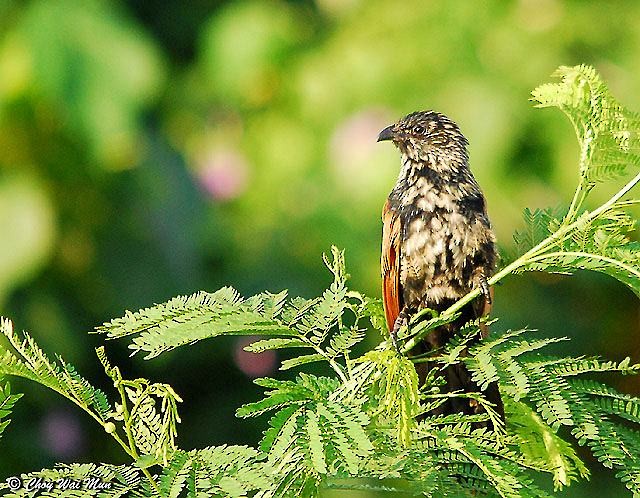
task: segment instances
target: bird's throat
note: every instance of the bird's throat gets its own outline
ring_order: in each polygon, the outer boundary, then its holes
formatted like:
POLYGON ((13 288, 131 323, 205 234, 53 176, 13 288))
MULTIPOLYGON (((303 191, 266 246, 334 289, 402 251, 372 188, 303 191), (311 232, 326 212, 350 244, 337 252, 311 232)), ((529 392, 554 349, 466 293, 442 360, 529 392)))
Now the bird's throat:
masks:
POLYGON ((445 159, 434 157, 430 160, 420 161, 414 160, 403 154, 401 170, 396 183, 389 197, 391 204, 401 211, 405 208, 418 207, 429 210, 436 206, 445 209, 452 209, 452 203, 460 200, 466 196, 476 194, 481 195, 479 188, 470 172, 466 162, 453 164, 445 159))

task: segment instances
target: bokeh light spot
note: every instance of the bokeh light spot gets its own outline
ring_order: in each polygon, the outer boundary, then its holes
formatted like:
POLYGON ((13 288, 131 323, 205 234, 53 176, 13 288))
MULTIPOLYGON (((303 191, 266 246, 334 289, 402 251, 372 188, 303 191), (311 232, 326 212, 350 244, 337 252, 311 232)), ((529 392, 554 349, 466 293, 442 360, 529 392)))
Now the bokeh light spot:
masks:
POLYGON ((238 339, 234 348, 234 360, 238 368, 246 375, 251 378, 255 378, 269 375, 273 373, 276 368, 277 356, 275 352, 271 350, 260 353, 252 353, 244 350, 245 347, 258 339, 256 336, 238 339))
POLYGON ((74 458, 83 453, 85 444, 85 437, 77 416, 64 410, 57 410, 48 413, 42 422, 40 430, 41 434, 42 443, 56 458, 67 459, 74 458))

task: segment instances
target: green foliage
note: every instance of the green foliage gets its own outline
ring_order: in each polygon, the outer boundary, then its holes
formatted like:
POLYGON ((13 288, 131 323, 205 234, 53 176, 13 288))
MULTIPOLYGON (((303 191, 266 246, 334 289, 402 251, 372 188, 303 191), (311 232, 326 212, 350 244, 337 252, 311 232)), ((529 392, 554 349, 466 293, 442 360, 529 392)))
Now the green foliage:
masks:
POLYGON ((389 350, 375 350, 364 355, 363 362, 372 362, 376 369, 371 373, 374 379, 368 395, 377 400, 377 408, 374 413, 381 425, 389 424, 397 430, 396 440, 404 447, 411 447, 411 431, 415 423, 415 418, 419 413, 419 383, 416 371, 412 363, 405 356, 400 356, 389 350))
POLYGON ((2 318, 0 322, 0 331, 6 338, 13 349, 5 348, 0 357, 0 375, 9 375, 21 377, 37 382, 63 395, 102 421, 107 420, 111 407, 104 393, 100 390, 91 386, 89 382, 78 374, 73 366, 65 362, 62 358, 58 357, 58 362, 50 360, 29 335, 25 333, 22 341, 13 330, 13 325, 9 320, 2 318))
MULTIPOLYGON (((508 498, 539 498, 552 496, 536 483, 548 475, 556 492, 590 474, 574 448, 583 445, 602 466, 610 468, 633 495, 640 496, 640 398, 618 392, 589 376, 603 373, 638 374, 640 367, 628 358, 620 362, 584 357, 552 357, 542 350, 566 338, 539 338, 527 330, 506 331, 476 343, 482 323, 468 323, 445 347, 410 359, 398 353, 388 340, 356 358, 353 352, 370 325, 387 336, 380 302, 348 289, 344 253, 334 248, 324 261, 334 280, 319 298, 308 299, 264 292, 244 300, 232 287, 175 299, 105 323, 98 330, 110 339, 130 337, 133 352, 144 351, 147 359, 200 340, 223 335, 263 335, 245 349, 254 352, 286 348, 298 354, 282 361, 282 370, 324 360, 332 370, 332 376, 319 377, 301 372, 293 381, 264 378, 254 381, 266 390, 263 398, 238 408, 237 417, 256 417, 272 412, 258 449, 226 445, 186 451, 176 445, 179 397, 170 386, 142 379, 128 380, 107 360, 103 347, 96 352, 120 399, 113 404, 61 358, 51 361, 28 334, 21 341, 4 318, 0 326, 10 345, 0 358, 0 375, 22 376, 57 391, 85 410, 116 440, 131 459, 130 466, 70 465, 22 476, 22 480, 71 478, 81 481, 96 476, 111 487, 101 492, 70 490, 66 496, 198 496, 315 497, 325 488, 407 492, 432 497, 482 496, 508 498), (480 389, 476 393, 444 392, 436 370, 463 363, 480 389), (484 413, 435 415, 434 410, 455 396, 484 406, 484 413), (497 381, 504 401, 506 418, 503 422, 482 391, 497 381), (435 364, 421 387, 413 364, 426 361, 435 364)), ((581 145, 580 182, 568 209, 525 211, 526 228, 514 237, 523 254, 491 278, 491 285, 514 272, 533 270, 569 273, 586 268, 612 275, 637 293, 640 289, 639 246, 628 239, 635 222, 625 209, 638 202, 626 196, 640 180, 637 175, 595 211, 583 210, 584 200, 597 183, 617 178, 627 165, 638 165, 635 151, 640 120, 616 103, 592 68, 560 68, 561 84, 542 86, 533 93, 540 106, 558 106, 573 121, 581 145)), ((400 337, 402 351, 409 350, 432 330, 458 318, 460 309, 480 293, 477 289, 440 314, 427 309, 414 316, 400 337)), ((0 418, 5 417, 18 396, 0 390, 0 418)), ((27 495, 19 489, 12 496, 27 495)))
POLYGON ((505 398, 505 415, 508 422, 509 430, 513 433, 516 440, 515 444, 524 454, 524 460, 534 463, 535 467, 553 474, 554 488, 559 489, 580 478, 589 478, 589 471, 568 442, 559 437, 555 431, 526 403, 510 398, 505 398))
POLYGON ((340 383, 334 379, 300 374, 295 382, 270 379, 257 379, 256 384, 271 389, 263 400, 243 406, 238 410, 237 415, 243 417, 260 415, 268 410, 279 409, 269 422, 269 426, 260 445, 261 450, 268 454, 268 462, 282 474, 275 489, 285 489, 301 491, 309 486, 316 486, 322 477, 329 475, 357 475, 374 449, 366 429, 370 421, 368 416, 360 408, 361 400, 347 400, 339 394, 340 383))
POLYGON ((186 490, 188 496, 211 496, 242 497, 255 491, 269 489, 273 484, 273 470, 265 461, 264 455, 251 448, 243 446, 228 446, 224 445, 186 452, 182 451, 177 451, 171 462, 164 468, 159 480, 159 484, 165 496, 172 497, 183 496, 182 491, 186 490))
POLYGON ((532 212, 529 208, 525 208, 523 214, 526 229, 517 230, 514 234, 514 240, 517 248, 520 253, 526 252, 546 239, 554 232, 554 228, 557 228, 559 213, 552 209, 536 209, 532 212))
MULTIPOLYGON (((515 417, 506 420, 515 422, 530 431, 537 432, 545 445, 547 456, 551 456, 549 443, 556 454, 553 458, 560 465, 554 473, 556 485, 566 484, 577 471, 584 476, 586 471, 573 452, 567 452, 567 443, 558 439, 555 434, 561 426, 567 426, 580 445, 587 445, 599 461, 606 467, 618 469, 620 474, 636 479, 640 476, 640 466, 636 457, 625 458, 614 456, 629 451, 633 456, 637 442, 632 434, 628 443, 619 434, 626 434, 629 430, 620 419, 625 419, 638 423, 637 413, 640 409, 637 398, 620 394, 608 387, 590 380, 581 380, 580 375, 596 372, 617 372, 632 374, 640 372, 640 364, 631 365, 629 359, 619 363, 579 358, 549 358, 530 354, 555 341, 548 339, 533 341, 519 340, 526 330, 509 333, 471 348, 469 356, 462 359, 473 373, 473 377, 480 385, 495 381, 500 381, 501 392, 520 406, 515 417), (529 412, 521 407, 523 401, 528 402, 535 410, 529 412), (564 456, 559 456, 559 448, 564 448, 564 456), (543 420, 541 425, 538 416, 543 420), (524 421, 525 416, 530 420, 524 421)), ((541 449, 532 444, 526 451, 536 452, 541 449)), ((640 492, 638 488, 627 483, 629 489, 635 493, 640 492)))
POLYGON ((119 368, 112 366, 107 359, 102 347, 96 350, 98 357, 102 363, 106 374, 113 380, 114 386, 120 394, 120 403, 116 403, 116 410, 109 415, 114 422, 120 422, 128 438, 130 448, 137 457, 137 464, 141 466, 148 466, 159 463, 167 464, 168 459, 176 449, 175 439, 177 435, 176 425, 180 420, 177 410, 177 403, 183 401, 175 392, 172 387, 166 384, 152 383, 145 379, 126 380, 122 378, 119 368))
POLYGON ((135 335, 130 348, 136 353, 140 351, 147 352, 146 359, 152 358, 182 345, 189 344, 201 339, 227 334, 250 335, 262 331, 276 335, 291 335, 290 331, 275 319, 281 311, 286 292, 275 295, 268 293, 260 294, 246 300, 241 299, 237 291, 229 286, 212 293, 200 292, 190 296, 176 297, 165 303, 133 313, 129 312, 123 317, 110 321, 97 329, 106 333, 108 338, 118 338, 131 335, 135 335))
POLYGON ((5 420, 10 414, 13 407, 17 401, 21 398, 22 394, 11 394, 10 384, 7 382, 4 386, 0 385, 0 436, 6 428, 10 422, 10 419, 5 420))
POLYGON ((36 491, 38 496, 49 497, 81 498, 86 497, 115 498, 126 496, 137 496, 142 484, 140 470, 132 467, 89 463, 85 464, 58 465, 54 468, 21 475, 18 479, 22 482, 19 488, 14 481, 12 486, 8 483, 0 484, 0 491, 6 497, 32 497, 36 491))
POLYGON ((521 248, 528 250, 517 269, 571 273, 580 269, 602 272, 619 280, 640 297, 640 244, 631 240, 636 222, 626 210, 630 206, 640 204, 640 199, 625 197, 640 180, 640 172, 608 201, 597 209, 590 212, 582 208, 589 194, 598 184, 608 183, 625 175, 629 167, 636 171, 640 165, 640 115, 627 110, 613 98, 601 78, 592 67, 583 66, 561 67, 553 75, 561 78, 561 82, 542 85, 531 93, 538 107, 557 107, 565 113, 573 124, 580 147, 579 182, 572 201, 563 216, 548 210, 525 211, 526 230, 516 234, 516 242, 521 248))
MULTIPOLYGON (((98 348, 97 353, 107 373, 122 397, 113 410, 105 393, 91 385, 88 381, 78 374, 75 368, 59 357, 57 362, 50 360, 29 335, 25 333, 22 341, 14 331, 12 323, 4 317, 0 322, 0 329, 11 347, 4 350, 0 359, 0 375, 10 375, 25 378, 47 387, 61 394, 80 407, 102 425, 106 432, 112 435, 128 454, 147 465, 166 462, 175 449, 176 425, 179 421, 175 402, 181 401, 170 386, 163 384, 152 384, 145 379, 123 380, 119 370, 109 364, 102 348, 98 348), (116 424, 120 425, 126 436, 127 443, 119 436, 116 424)), ((17 398, 7 396, 8 409, 17 398)))
POLYGON ((177 347, 220 335, 269 335, 269 339, 257 341, 246 347, 246 351, 259 352, 273 349, 294 348, 306 348, 313 351, 282 362, 281 370, 285 370, 318 361, 327 361, 344 380, 344 368, 335 361, 339 357, 346 359, 346 368, 350 368, 351 361, 349 356, 352 348, 364 339, 366 327, 362 322, 374 314, 380 314, 380 306, 378 301, 368 299, 356 292, 349 292, 346 286, 347 276, 344 271, 344 252, 333 247, 331 260, 324 256, 325 264, 334 276, 334 281, 321 297, 314 299, 295 298, 288 300, 286 290, 275 295, 267 292, 244 299, 232 288, 226 287, 214 293, 201 292, 187 297, 179 297, 162 304, 133 313, 129 312, 123 317, 109 321, 96 329, 111 339, 134 335, 130 348, 135 352, 144 351, 148 353, 145 360, 177 347), (343 323, 343 318, 348 318, 350 324, 343 323), (335 326, 337 332, 329 334, 335 326), (342 317, 348 311, 350 317, 342 317))
POLYGON ((257 402, 242 406, 237 410, 236 415, 243 418, 261 415, 269 410, 275 409, 294 404, 303 404, 309 401, 323 401, 333 391, 339 386, 339 382, 332 378, 312 376, 302 373, 296 378, 296 382, 288 381, 280 381, 268 378, 258 379, 254 381, 257 385, 271 389, 272 390, 265 393, 265 398, 257 402))
MULTIPOLYGON (((549 83, 540 86, 531 93, 537 107, 557 107, 567 115, 574 127, 581 149, 579 169, 580 179, 578 190, 581 194, 586 194, 599 183, 622 176, 628 167, 637 168, 640 164, 639 145, 640 115, 626 109, 612 97, 606 85, 593 67, 582 65, 573 67, 562 66, 552 75, 561 79, 561 83, 549 83)), ((585 198, 578 198, 577 202, 582 202, 585 198)))

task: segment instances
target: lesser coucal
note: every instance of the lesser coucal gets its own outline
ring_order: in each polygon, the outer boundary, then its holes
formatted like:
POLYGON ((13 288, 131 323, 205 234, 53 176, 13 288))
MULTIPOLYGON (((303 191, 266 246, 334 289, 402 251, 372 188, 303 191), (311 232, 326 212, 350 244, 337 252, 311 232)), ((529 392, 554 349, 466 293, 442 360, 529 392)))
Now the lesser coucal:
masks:
MULTIPOLYGON (((411 354, 415 355, 442 348, 466 322, 488 314, 491 304, 491 295, 486 280, 493 273, 496 259, 495 239, 486 210, 485 199, 469 167, 467 147, 468 142, 454 122, 442 114, 432 111, 423 111, 410 114, 380 132, 378 141, 391 140, 400 151, 402 158, 399 177, 384 206, 382 252, 381 258, 383 301, 386 319, 393 338, 410 317, 424 307, 441 312, 472 290, 478 288, 484 290, 479 298, 462 309, 462 314, 456 321, 431 331, 411 354)), ((444 392, 479 392, 464 364, 459 363, 448 367, 440 373, 444 378, 444 392)), ((452 397, 432 414, 464 413, 473 414, 484 411, 475 401, 459 397, 452 397)), ((502 405, 497 385, 493 384, 484 393, 495 406, 502 415, 502 405)), ((434 364, 427 362, 416 364, 421 384, 434 364)), ((486 337, 487 327, 482 325, 479 336, 486 337)))

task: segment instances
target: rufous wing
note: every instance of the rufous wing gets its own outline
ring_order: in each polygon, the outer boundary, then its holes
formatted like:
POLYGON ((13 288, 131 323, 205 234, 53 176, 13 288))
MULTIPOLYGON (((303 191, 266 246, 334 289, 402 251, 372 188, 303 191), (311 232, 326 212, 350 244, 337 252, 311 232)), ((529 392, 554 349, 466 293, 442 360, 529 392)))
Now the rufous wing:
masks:
POLYGON ((400 271, 401 249, 400 245, 401 239, 401 224, 399 216, 391 209, 388 200, 384 206, 382 214, 383 226, 381 263, 382 281, 382 289, 383 305, 386 319, 389 330, 393 329, 396 320, 403 306, 402 299, 402 290, 400 284, 400 271))

